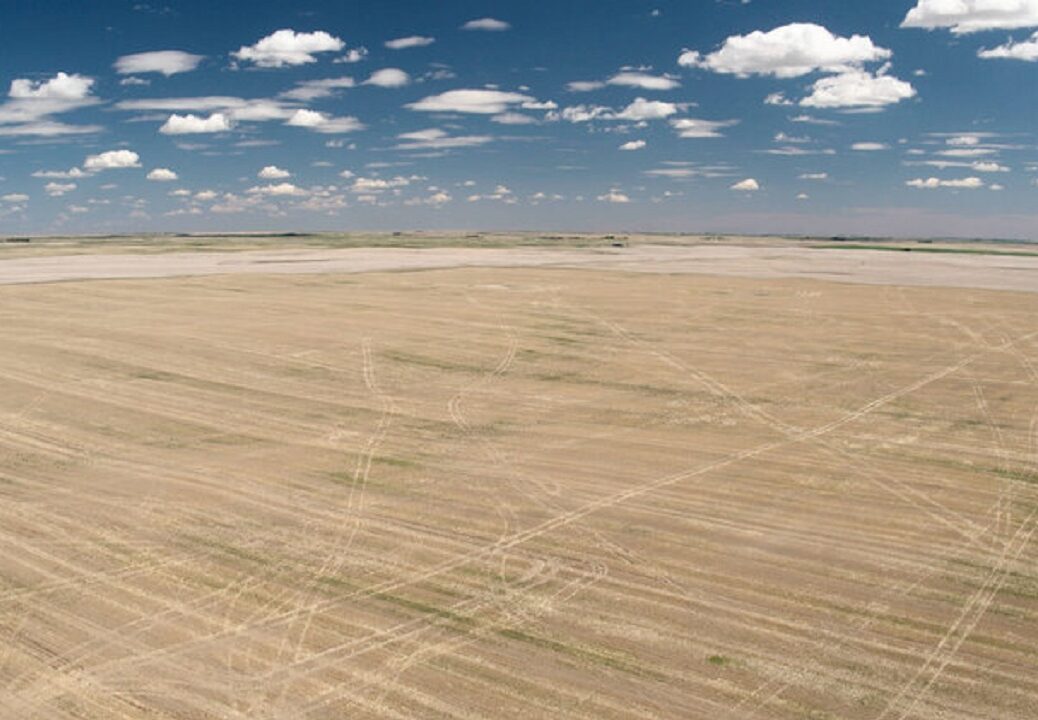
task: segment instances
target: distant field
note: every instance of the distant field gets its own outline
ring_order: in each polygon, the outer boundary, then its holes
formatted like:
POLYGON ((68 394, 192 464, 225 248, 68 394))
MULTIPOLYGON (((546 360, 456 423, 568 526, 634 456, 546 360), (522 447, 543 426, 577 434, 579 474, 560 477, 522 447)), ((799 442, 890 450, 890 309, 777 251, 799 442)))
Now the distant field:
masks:
POLYGON ((1038 254, 1035 244, 1007 241, 961 241, 846 239, 819 239, 776 236, 753 236, 709 234, 576 233, 536 232, 452 232, 344 233, 327 232, 323 233, 283 233, 251 234, 247 233, 180 235, 29 237, 0 238, 0 259, 19 257, 69 254, 206 252, 370 248, 605 248, 617 245, 629 246, 650 245, 675 246, 730 245, 812 247, 820 248, 901 250, 907 248, 931 252, 961 251, 978 254, 1038 254))
POLYGON ((772 718, 786 720, 1028 720, 1038 711, 1038 295, 967 288, 915 287, 561 267, 473 267, 389 273, 244 275, 1 285, 0 306, 0 718, 191 718, 772 718))

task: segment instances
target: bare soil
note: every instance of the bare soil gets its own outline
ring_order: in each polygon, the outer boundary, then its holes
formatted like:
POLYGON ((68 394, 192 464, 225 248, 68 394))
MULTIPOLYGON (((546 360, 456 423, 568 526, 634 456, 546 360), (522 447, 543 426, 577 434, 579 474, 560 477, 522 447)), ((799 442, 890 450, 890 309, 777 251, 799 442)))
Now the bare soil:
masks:
MULTIPOLYGON (((1001 274, 975 257, 930 256, 907 272, 928 287, 870 285, 851 250, 800 250, 843 258, 842 283, 788 277, 805 271, 746 255, 672 257, 657 249, 624 261, 640 273, 613 269, 625 248, 605 255, 580 250, 515 252, 588 254, 550 267, 462 267, 409 272, 373 272, 382 260, 340 259, 318 275, 257 263, 192 266, 185 277, 46 283, 45 279, 106 276, 90 264, 15 269, 18 259, 0 265, 0 408, 0 718, 693 718, 1026 720, 1038 711, 1038 294, 981 289, 1001 274), (758 278, 722 277, 724 266, 758 278)), ((108 277, 134 264, 106 257, 108 277)), ((136 257, 133 273, 160 273, 136 257)))

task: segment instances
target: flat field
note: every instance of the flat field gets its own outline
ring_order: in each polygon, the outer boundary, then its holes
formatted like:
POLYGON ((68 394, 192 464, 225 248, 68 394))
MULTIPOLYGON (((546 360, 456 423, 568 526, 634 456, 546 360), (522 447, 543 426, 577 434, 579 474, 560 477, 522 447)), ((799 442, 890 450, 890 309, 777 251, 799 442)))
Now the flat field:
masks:
POLYGON ((604 267, 458 267, 406 272, 243 274, 0 285, 0 717, 24 719, 488 718, 882 720, 1029 720, 1038 710, 1038 294, 959 287, 883 286, 792 278, 625 271, 620 260, 604 267))

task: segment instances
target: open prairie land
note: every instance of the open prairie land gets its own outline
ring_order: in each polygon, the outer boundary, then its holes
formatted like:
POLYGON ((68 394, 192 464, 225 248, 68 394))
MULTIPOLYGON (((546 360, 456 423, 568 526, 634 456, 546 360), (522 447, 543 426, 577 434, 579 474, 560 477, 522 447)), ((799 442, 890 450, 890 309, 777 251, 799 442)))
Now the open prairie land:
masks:
MULTIPOLYGON (((914 282, 895 286, 814 280, 777 271, 748 277, 696 274, 693 260, 650 267, 600 254, 594 262, 531 262, 525 267, 444 267, 408 272, 263 273, 53 282, 27 277, 0 286, 0 717, 21 719, 660 718, 823 720, 1028 720, 1038 712, 1038 294, 941 285, 913 252, 914 282)), ((1035 280, 1028 267, 1002 271, 1010 288, 1035 280)), ((904 264, 901 253, 871 253, 904 264)))

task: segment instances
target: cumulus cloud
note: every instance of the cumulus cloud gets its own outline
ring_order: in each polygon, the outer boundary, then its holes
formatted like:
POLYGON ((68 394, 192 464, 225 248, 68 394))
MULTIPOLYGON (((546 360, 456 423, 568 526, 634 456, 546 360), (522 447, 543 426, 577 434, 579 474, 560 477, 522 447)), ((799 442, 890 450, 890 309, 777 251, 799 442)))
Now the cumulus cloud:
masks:
POLYGON ((722 137, 721 129, 734 125, 737 121, 713 121, 691 118, 680 118, 669 121, 671 125, 677 132, 679 137, 688 139, 711 138, 722 137))
POLYGON ((644 149, 647 145, 646 141, 642 140, 633 140, 622 144, 619 149, 623 151, 634 151, 644 149))
POLYGON ((800 105, 807 107, 824 108, 881 108, 913 97, 917 94, 915 88, 909 83, 884 74, 873 74, 859 69, 820 79, 813 84, 811 94, 800 101, 800 105))
POLYGON ((449 112, 496 115, 510 110, 513 106, 535 101, 532 97, 518 93, 484 89, 460 89, 448 91, 437 95, 428 96, 416 102, 406 105, 410 110, 430 112, 449 112))
POLYGON ((258 177, 262 179, 284 179, 290 177, 292 173, 273 165, 269 165, 262 168, 257 174, 258 177))
POLYGON ((84 76, 59 72, 55 77, 45 81, 34 81, 27 79, 16 79, 11 82, 9 93, 9 97, 16 99, 82 100, 89 96, 95 80, 84 76))
POLYGON ((309 101, 330 96, 334 94, 336 90, 354 87, 356 83, 352 77, 345 76, 341 77, 304 81, 297 84, 296 87, 281 94, 281 96, 292 100, 309 101))
POLYGON ((855 151, 861 151, 865 152, 876 151, 881 151, 889 149, 889 145, 877 142, 857 142, 852 144, 851 149, 855 151))
POLYGON ((82 75, 60 72, 50 79, 37 81, 21 78, 12 80, 8 94, 9 99, 0 105, 0 136, 55 136, 91 133, 99 131, 101 127, 72 125, 54 120, 52 116, 96 104, 100 101, 92 95, 93 79, 82 75))
POLYGON ((978 57, 985 59, 1012 59, 1030 62, 1038 61, 1038 31, 1027 40, 1020 42, 1009 41, 1005 44, 988 49, 978 50, 978 57))
POLYGON ((159 133, 170 135, 214 133, 230 130, 234 125, 226 113, 218 112, 203 118, 192 114, 182 115, 172 114, 160 128, 159 133))
POLYGON ((634 87, 647 90, 670 90, 679 87, 680 83, 676 80, 668 76, 655 76, 640 72, 633 72, 629 71, 619 73, 609 78, 607 82, 610 85, 634 87))
POLYGON ((403 203, 409 206, 425 205, 438 208, 452 201, 452 197, 447 191, 437 189, 432 191, 432 194, 426 197, 420 197, 410 198, 403 203))
POLYGON ((888 59, 892 54, 890 50, 876 46, 868 36, 854 35, 848 38, 837 36, 822 26, 810 23, 793 23, 765 32, 760 31, 728 37, 719 50, 704 56, 695 51, 686 50, 678 59, 681 66, 703 68, 715 72, 747 77, 751 75, 771 75, 782 78, 797 77, 817 71, 842 72, 860 67, 863 63, 888 59))
POLYGON ((397 138, 404 142, 395 145, 396 150, 448 149, 480 146, 491 142, 495 139, 491 136, 481 135, 451 136, 442 129, 432 128, 428 129, 400 134, 397 138))
POLYGON ((617 119, 636 121, 663 119, 677 113, 679 108, 676 104, 662 101, 650 101, 644 98, 638 97, 616 116, 617 119))
POLYGON ((364 47, 359 47, 348 50, 344 56, 337 58, 332 62, 337 63, 343 63, 350 64, 363 61, 368 56, 368 50, 364 47))
POLYGON ((140 158, 137 153, 129 150, 119 149, 88 156, 84 161, 83 166, 87 171, 99 171, 109 169, 119 169, 140 167, 140 158))
POLYGON ((262 186, 255 186, 248 189, 246 193, 252 195, 279 196, 302 196, 307 194, 305 190, 291 183, 287 183, 270 184, 262 186))
POLYGON ((797 177, 802 180, 823 181, 828 179, 828 173, 824 172, 819 172, 815 173, 803 173, 797 177))
POLYGON ((511 25, 504 21, 488 17, 470 20, 461 26, 461 30, 478 31, 505 31, 510 29, 511 25))
POLYGON ((932 189, 945 188, 968 189, 978 189, 984 187, 984 183, 979 177, 969 177, 961 179, 944 180, 934 177, 930 177, 925 179, 921 178, 910 180, 905 183, 907 186, 919 189, 932 189))
POLYGON ((614 188, 605 194, 597 196, 597 201, 604 202, 615 204, 625 204, 631 202, 630 197, 619 190, 614 188))
POLYGON ((918 0, 916 6, 909 10, 900 27, 930 29, 947 28, 956 34, 966 34, 985 30, 1012 29, 1038 26, 1038 0, 918 0))
POLYGON ((22 193, 11 193, 1 196, 0 195, 0 200, 8 203, 17 204, 26 202, 30 199, 29 195, 22 193))
POLYGON ((564 108, 558 113, 550 112, 547 117, 551 120, 556 120, 561 119, 573 123, 580 123, 587 122, 598 119, 613 119, 615 116, 613 109, 605 106, 594 106, 581 104, 564 108))
POLYGON ((763 104, 777 106, 789 106, 795 104, 787 98, 783 92, 774 92, 765 97, 763 104))
POLYGON ((88 173, 77 167, 73 167, 66 171, 36 171, 32 173, 32 177, 43 178, 66 179, 73 179, 87 177, 88 173))
POLYGON ((366 127, 356 118, 351 116, 335 117, 328 114, 307 109, 297 109, 285 124, 290 126, 306 128, 320 133, 331 134, 346 133, 360 130, 366 127))
POLYGON ((55 197, 59 197, 76 189, 76 183, 65 183, 49 182, 44 187, 44 191, 50 196, 55 197))
POLYGON ((753 178, 748 178, 733 184, 730 188, 731 190, 745 192, 754 192, 759 190, 760 186, 757 180, 753 178))
POLYGON ((204 58, 204 56, 173 50, 138 53, 122 56, 117 59, 113 66, 117 73, 127 75, 138 73, 160 73, 168 77, 175 74, 193 71, 204 58))
POLYGON ((385 47, 395 50, 427 46, 435 43, 435 38, 424 36, 414 35, 390 40, 384 43, 385 47))
POLYGON ((342 40, 323 31, 297 33, 291 29, 281 29, 263 38, 251 46, 244 46, 232 54, 236 59, 251 62, 260 67, 271 68, 301 65, 316 62, 315 53, 340 51, 346 46, 342 40))
POLYGON ((405 86, 410 83, 410 76, 403 70, 396 68, 385 68, 375 71, 365 82, 366 85, 371 85, 386 88, 396 88, 405 86))
POLYGON ((162 182, 174 181, 178 179, 178 174, 168 168, 155 168, 146 175, 146 180, 162 182))
POLYGON ((359 177, 355 179, 350 188, 351 192, 358 194, 378 194, 385 191, 408 186, 412 182, 411 178, 400 176, 387 179, 379 178, 359 177))

